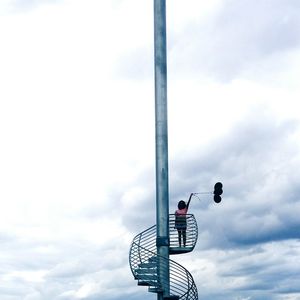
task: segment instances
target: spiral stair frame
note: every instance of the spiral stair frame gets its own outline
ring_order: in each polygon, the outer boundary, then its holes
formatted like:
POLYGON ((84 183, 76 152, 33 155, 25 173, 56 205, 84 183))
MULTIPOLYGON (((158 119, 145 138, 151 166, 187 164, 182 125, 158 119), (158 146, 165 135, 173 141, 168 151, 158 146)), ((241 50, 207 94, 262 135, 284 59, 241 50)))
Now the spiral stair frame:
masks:
MULTIPOLYGON (((156 249, 156 225, 153 226, 140 233, 133 239, 129 254, 129 263, 134 279, 138 281, 138 285, 143 286, 148 286, 148 292, 159 293, 163 292, 163 287, 169 286, 170 295, 164 299, 181 300, 198 300, 198 295, 197 288, 192 276, 188 270, 181 265, 174 261, 158 255, 156 249), (169 272, 169 281, 165 282, 165 276, 158 274, 158 265, 159 264, 161 273, 169 272)), ((190 214, 186 215, 187 222, 186 241, 185 247, 180 247, 178 241, 178 234, 175 225, 175 215, 171 214, 169 216, 169 225, 170 239, 169 254, 172 255, 192 252, 197 242, 198 232, 197 222, 194 216, 190 214)))

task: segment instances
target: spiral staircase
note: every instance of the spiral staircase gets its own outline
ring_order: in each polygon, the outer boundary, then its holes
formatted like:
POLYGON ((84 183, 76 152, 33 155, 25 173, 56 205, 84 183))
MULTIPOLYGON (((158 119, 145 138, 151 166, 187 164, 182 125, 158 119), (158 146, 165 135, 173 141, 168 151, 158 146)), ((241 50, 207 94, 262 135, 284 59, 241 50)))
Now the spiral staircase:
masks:
MULTIPOLYGON (((162 293, 166 287, 169 291, 169 295, 164 297, 165 300, 197 300, 198 298, 197 288, 192 276, 189 271, 179 264, 171 259, 169 260, 161 256, 157 255, 156 246, 156 225, 153 226, 140 233, 133 239, 129 254, 129 262, 132 273, 139 286, 147 286, 149 292, 158 293, 162 293), (163 272, 167 272, 170 276, 164 276, 163 272), (169 277, 169 280, 164 279, 169 277), (158 273, 159 270, 161 274, 158 273)), ((191 214, 186 215, 187 225, 186 238, 186 242, 185 246, 179 246, 177 229, 175 229, 175 214, 169 214, 169 233, 170 237, 169 252, 170 255, 181 254, 193 251, 197 241, 198 233, 197 223, 195 217, 191 214)))

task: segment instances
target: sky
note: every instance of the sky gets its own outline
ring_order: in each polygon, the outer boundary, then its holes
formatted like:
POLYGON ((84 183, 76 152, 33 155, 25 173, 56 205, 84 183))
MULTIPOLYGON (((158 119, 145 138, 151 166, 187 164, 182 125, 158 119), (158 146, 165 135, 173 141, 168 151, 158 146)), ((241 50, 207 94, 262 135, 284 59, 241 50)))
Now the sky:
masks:
MULTIPOLYGON (((130 272, 128 254, 133 237, 155 223, 155 150, 153 47, 153 2, 148 0, 1 0, 0 5, 0 252, 0 300, 55 300, 98 299, 119 300, 156 299, 156 295, 137 285, 130 272)), ((213 203, 211 195, 203 194, 191 201, 190 210, 196 217, 199 229, 198 243, 194 251, 173 258, 191 272, 198 289, 199 299, 214 300, 300 300, 300 294, 300 184, 300 119, 298 105, 300 94, 300 2, 296 0, 169 0, 167 4, 169 169, 170 213, 174 213, 179 199, 187 199, 190 193, 212 191, 215 182, 222 181, 225 188, 221 204, 213 203)))

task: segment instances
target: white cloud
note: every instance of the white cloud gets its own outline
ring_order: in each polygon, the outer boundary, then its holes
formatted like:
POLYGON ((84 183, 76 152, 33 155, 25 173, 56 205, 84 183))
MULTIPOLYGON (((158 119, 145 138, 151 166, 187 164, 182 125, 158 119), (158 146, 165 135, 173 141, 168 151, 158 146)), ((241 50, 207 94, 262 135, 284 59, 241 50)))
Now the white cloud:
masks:
MULTIPOLYGON (((0 214, 0 276, 4 280, 0 285, 0 298, 4 300, 91 299, 125 299, 154 298, 146 290, 138 287, 131 276, 127 261, 131 237, 155 223, 154 120, 153 46, 153 3, 149 1, 84 1, 21 1, 1 1, 0 37, 1 41, 0 56, 0 200, 2 208, 0 214)), ((298 85, 299 72, 298 3, 291 1, 276 4, 229 1, 173 1, 168 3, 168 70, 170 185, 170 211, 175 208, 177 200, 191 192, 210 190, 216 181, 224 181, 224 201, 219 205, 212 205, 208 196, 193 202, 191 208, 196 215, 199 226, 199 243, 195 252, 175 258, 194 274, 201 299, 295 299, 299 298, 297 262, 299 258, 299 175, 299 119, 297 105, 300 93, 298 85)))

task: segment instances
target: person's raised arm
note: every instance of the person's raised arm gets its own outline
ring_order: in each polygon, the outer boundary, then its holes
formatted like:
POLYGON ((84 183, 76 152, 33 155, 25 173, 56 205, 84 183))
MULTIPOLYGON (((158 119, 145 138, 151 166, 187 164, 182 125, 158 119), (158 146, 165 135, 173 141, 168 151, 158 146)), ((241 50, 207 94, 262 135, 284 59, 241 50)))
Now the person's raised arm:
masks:
POLYGON ((188 210, 190 202, 193 195, 193 193, 191 193, 189 197, 189 199, 186 206, 188 210))

